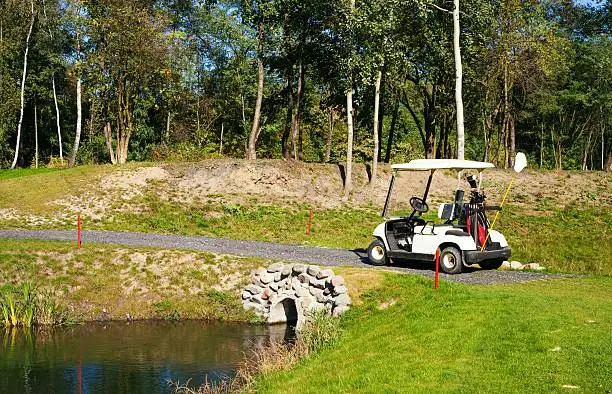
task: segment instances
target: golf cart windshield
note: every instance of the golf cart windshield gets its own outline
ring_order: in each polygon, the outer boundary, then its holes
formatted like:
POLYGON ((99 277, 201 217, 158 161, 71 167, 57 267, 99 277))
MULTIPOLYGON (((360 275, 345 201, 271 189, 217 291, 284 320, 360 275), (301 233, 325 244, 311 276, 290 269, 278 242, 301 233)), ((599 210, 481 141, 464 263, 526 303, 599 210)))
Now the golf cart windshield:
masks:
MULTIPOLYGON (((382 214, 383 217, 386 217, 388 207, 392 192, 395 179, 398 172, 407 171, 430 171, 430 173, 422 199, 419 199, 421 204, 426 206, 427 198, 431 184, 434 172, 440 169, 464 170, 468 169, 476 170, 480 172, 488 168, 495 168, 492 163, 465 160, 449 159, 418 159, 405 163, 392 165, 393 173, 382 214)), ((415 214, 413 213, 411 217, 415 214)))

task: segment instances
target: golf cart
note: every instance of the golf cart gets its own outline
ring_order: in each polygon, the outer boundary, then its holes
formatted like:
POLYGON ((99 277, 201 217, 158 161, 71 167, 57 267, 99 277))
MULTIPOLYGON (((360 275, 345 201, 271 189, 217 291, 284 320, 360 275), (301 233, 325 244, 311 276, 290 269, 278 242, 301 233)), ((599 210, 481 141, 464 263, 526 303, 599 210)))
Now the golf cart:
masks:
MULTIPOLYGON (((463 268, 475 264, 485 269, 497 269, 510 255, 511 251, 504 236, 499 232, 491 229, 486 212, 502 208, 487 205, 485 196, 476 177, 471 174, 466 177, 470 187, 468 203, 463 201, 465 193, 458 187, 455 193, 454 202, 441 204, 438 211, 438 218, 445 222, 437 224, 433 221, 423 219, 421 215, 429 210, 427 199, 434 174, 438 170, 474 170, 478 172, 481 180, 482 170, 495 167, 492 163, 450 159, 417 159, 408 163, 391 165, 393 172, 382 215, 387 220, 376 227, 373 233, 375 240, 368 246, 368 259, 372 265, 386 265, 393 259, 415 260, 431 262, 435 261, 436 251, 440 249, 440 268, 444 273, 455 274, 462 272, 463 268), (387 213, 395 180, 399 173, 407 171, 430 171, 423 197, 414 196, 409 200, 412 212, 409 216, 388 218, 387 213)), ((525 166, 525 161, 519 171, 525 166)))

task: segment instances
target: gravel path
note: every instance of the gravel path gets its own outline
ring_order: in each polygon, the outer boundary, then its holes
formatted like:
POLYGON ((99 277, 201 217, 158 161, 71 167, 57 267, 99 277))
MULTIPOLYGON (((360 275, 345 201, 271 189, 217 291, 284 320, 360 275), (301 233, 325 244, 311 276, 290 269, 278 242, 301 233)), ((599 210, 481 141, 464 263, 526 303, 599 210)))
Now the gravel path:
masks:
MULTIPOLYGON (((434 277, 431 264, 419 263, 397 265, 386 267, 374 267, 368 264, 366 252, 361 250, 352 250, 271 243, 265 242, 236 240, 198 236, 189 236, 145 233, 98 231, 82 231, 82 242, 122 245, 142 247, 154 247, 166 249, 189 249, 216 253, 283 260, 290 262, 308 263, 329 266, 349 266, 397 271, 429 277, 434 277)), ((514 282, 521 282, 553 276, 560 276, 544 273, 509 271, 488 271, 475 269, 458 275, 451 275, 440 273, 440 277, 447 280, 458 282, 476 284, 488 284, 514 282)), ((0 238, 49 240, 76 241, 76 235, 74 231, 51 230, 0 230, 0 238)))

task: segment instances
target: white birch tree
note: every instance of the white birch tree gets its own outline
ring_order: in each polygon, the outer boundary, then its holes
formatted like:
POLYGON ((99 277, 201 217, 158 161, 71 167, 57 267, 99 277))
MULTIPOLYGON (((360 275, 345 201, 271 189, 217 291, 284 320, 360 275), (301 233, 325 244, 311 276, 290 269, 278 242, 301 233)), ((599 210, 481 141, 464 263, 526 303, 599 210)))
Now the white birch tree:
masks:
POLYGON ((26 44, 25 48, 22 78, 21 85, 21 92, 20 101, 21 105, 19 123, 18 121, 17 135, 15 153, 11 168, 12 170, 16 167, 19 154, 19 150, 22 127, 24 113, 25 99, 25 86, 27 71, 28 54, 29 50, 29 44, 35 20, 34 5, 34 0, 31 0, 31 21, 26 40, 26 44))

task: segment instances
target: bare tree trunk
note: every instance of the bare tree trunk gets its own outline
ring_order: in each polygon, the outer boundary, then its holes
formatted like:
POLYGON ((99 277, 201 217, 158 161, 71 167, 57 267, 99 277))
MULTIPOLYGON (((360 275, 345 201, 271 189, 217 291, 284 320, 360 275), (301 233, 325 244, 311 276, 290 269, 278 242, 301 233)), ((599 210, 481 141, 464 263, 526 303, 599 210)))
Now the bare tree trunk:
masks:
POLYGON ((539 168, 542 168, 543 164, 543 160, 544 154, 543 152, 544 148, 544 125, 542 122, 541 126, 540 141, 540 153, 539 168))
POLYGON ((384 118, 385 106, 387 105, 387 101, 385 98, 385 93, 387 73, 387 63, 383 63, 382 74, 380 89, 379 117, 378 118, 378 139, 379 143, 378 152, 378 161, 380 162, 382 159, 382 145, 384 122, 384 118))
POLYGON ((464 116, 462 96, 462 68, 460 48, 460 31, 459 8, 459 0, 454 0, 453 18, 454 24, 453 44, 454 46, 455 70, 456 78, 455 94, 457 122, 457 137, 458 135, 457 157, 460 161, 464 159, 464 146, 465 142, 464 127, 464 116))
POLYGON ((256 102, 254 112, 253 122, 249 139, 246 157, 247 160, 256 160, 256 146, 260 128, 260 119, 264 85, 264 69, 262 57, 263 53, 264 27, 263 20, 260 20, 258 27, 259 50, 257 62, 258 66, 258 84, 256 102))
POLYGON ((301 127, 301 123, 303 111, 303 98, 305 86, 304 77, 304 71, 302 59, 300 59, 299 64, 298 84, 297 99, 297 121, 298 141, 297 148, 298 152, 297 154, 298 160, 303 161, 303 130, 301 127))
POLYGON ((82 124, 82 97, 81 80, 80 76, 77 80, 77 118, 75 138, 71 157, 69 161, 69 168, 74 167, 75 163, 80 141, 81 132, 82 124))
MULTIPOLYGON (((507 67, 506 60, 504 60, 503 67, 503 83, 504 105, 503 116, 500 139, 503 143, 504 149, 504 168, 507 168, 507 147, 508 149, 507 140, 508 127, 509 113, 510 109, 509 108, 508 75, 508 71, 507 67)), ((500 149, 498 149, 498 166, 501 158, 500 155, 500 149)))
POLYGON ((292 85, 293 74, 292 70, 288 70, 286 75, 287 83, 288 104, 286 117, 286 121, 281 140, 283 158, 287 160, 291 157, 291 150, 289 145, 290 141, 289 141, 292 134, 293 126, 293 83, 292 85))
MULTIPOLYGON (((348 77, 350 85, 346 95, 347 101, 346 112, 347 110, 347 145, 346 164, 345 175, 344 194, 344 198, 348 199, 352 190, 352 172, 353 140, 354 136, 353 123, 353 84, 352 71, 351 58, 353 54, 353 49, 351 49, 350 54, 347 61, 348 65, 349 73, 348 77)), ((355 5, 355 0, 350 0, 349 17, 351 26, 355 5)), ((352 41, 350 45, 353 45, 352 41)))
POLYGON ((334 125, 334 112, 333 108, 329 108, 329 116, 328 131, 326 147, 325 160, 326 163, 330 161, 331 151, 333 133, 334 125))
POLYGON ((219 154, 222 155, 223 148, 223 144, 224 128, 224 123, 222 122, 221 128, 220 139, 220 143, 219 154))
POLYGON ((303 75, 303 69, 301 59, 298 66, 298 76, 296 97, 296 101, 295 106, 293 110, 292 123, 292 136, 293 156, 295 160, 301 160, 300 154, 301 150, 301 138, 300 125, 301 107, 303 75))
POLYGON ((395 104, 394 112, 393 113, 388 137, 387 142, 386 152, 384 162, 386 163, 390 163, 390 157, 393 144, 394 135, 398 117, 399 113, 399 109, 400 103, 398 99, 395 104))
POLYGON ((172 112, 168 111, 167 116, 166 128, 164 140, 165 140, 165 144, 168 145, 169 143, 170 133, 171 117, 171 113, 172 112))
POLYGON ((347 143, 347 152, 346 161, 344 193, 345 198, 349 197, 352 187, 352 161, 353 139, 353 92, 351 87, 347 93, 347 126, 348 130, 347 143))
POLYGON ((52 87, 55 107, 56 113, 56 121, 58 138, 59 146, 59 154, 61 163, 63 166, 63 152, 62 139, 60 121, 60 115, 57 97, 56 92, 55 79, 53 74, 52 79, 52 87))
POLYGON ((34 1, 32 0, 31 3, 31 20, 29 29, 28 34, 26 40, 26 44, 24 56, 24 60, 22 77, 21 88, 21 104, 20 117, 18 125, 17 134, 15 153, 11 168, 14 169, 17 163, 19 152, 21 132, 24 113, 25 97, 24 95, 25 91, 25 84, 27 72, 27 66, 29 47, 29 43, 33 28, 35 20, 34 7, 34 1))
POLYGON ((587 164, 588 160, 588 156, 589 150, 591 146, 592 134, 593 134, 593 130, 592 126, 589 130, 589 135, 584 148, 583 162, 582 169, 583 171, 588 169, 587 164))
POLYGON ((35 102, 34 109, 34 116, 35 136, 35 168, 38 169, 39 165, 39 154, 38 133, 38 122, 37 109, 37 105, 35 102))
POLYGON ((605 169, 604 163, 605 147, 605 128, 602 122, 601 133, 601 166, 603 172, 605 169))
POLYGON ((376 180, 377 176, 377 168, 379 148, 379 113, 380 93, 380 89, 382 76, 382 72, 378 71, 377 77, 375 83, 374 113, 373 118, 373 138, 374 144, 373 151, 372 168, 371 175, 370 184, 374 184, 376 180))
POLYGON ((246 121, 245 104, 245 100, 243 92, 241 90, 241 94, 242 122, 243 130, 245 137, 245 142, 244 146, 245 148, 245 152, 247 151, 248 147, 248 130, 246 121))
POLYGON ((105 126, 104 127, 104 132, 106 144, 108 150, 110 155, 111 162, 114 166, 117 163, 116 158, 115 152, 112 145, 112 128, 110 122, 106 122, 105 126))
POLYGON ((487 162, 489 157, 490 151, 490 142, 488 136, 488 130, 485 117, 486 117, 485 111, 483 109, 482 120, 483 133, 484 141, 484 153, 483 162, 487 162))
POLYGON ((516 141, 515 128, 515 121, 512 115, 509 120, 509 125, 508 136, 509 140, 508 157, 508 168, 514 168, 515 152, 516 141))

